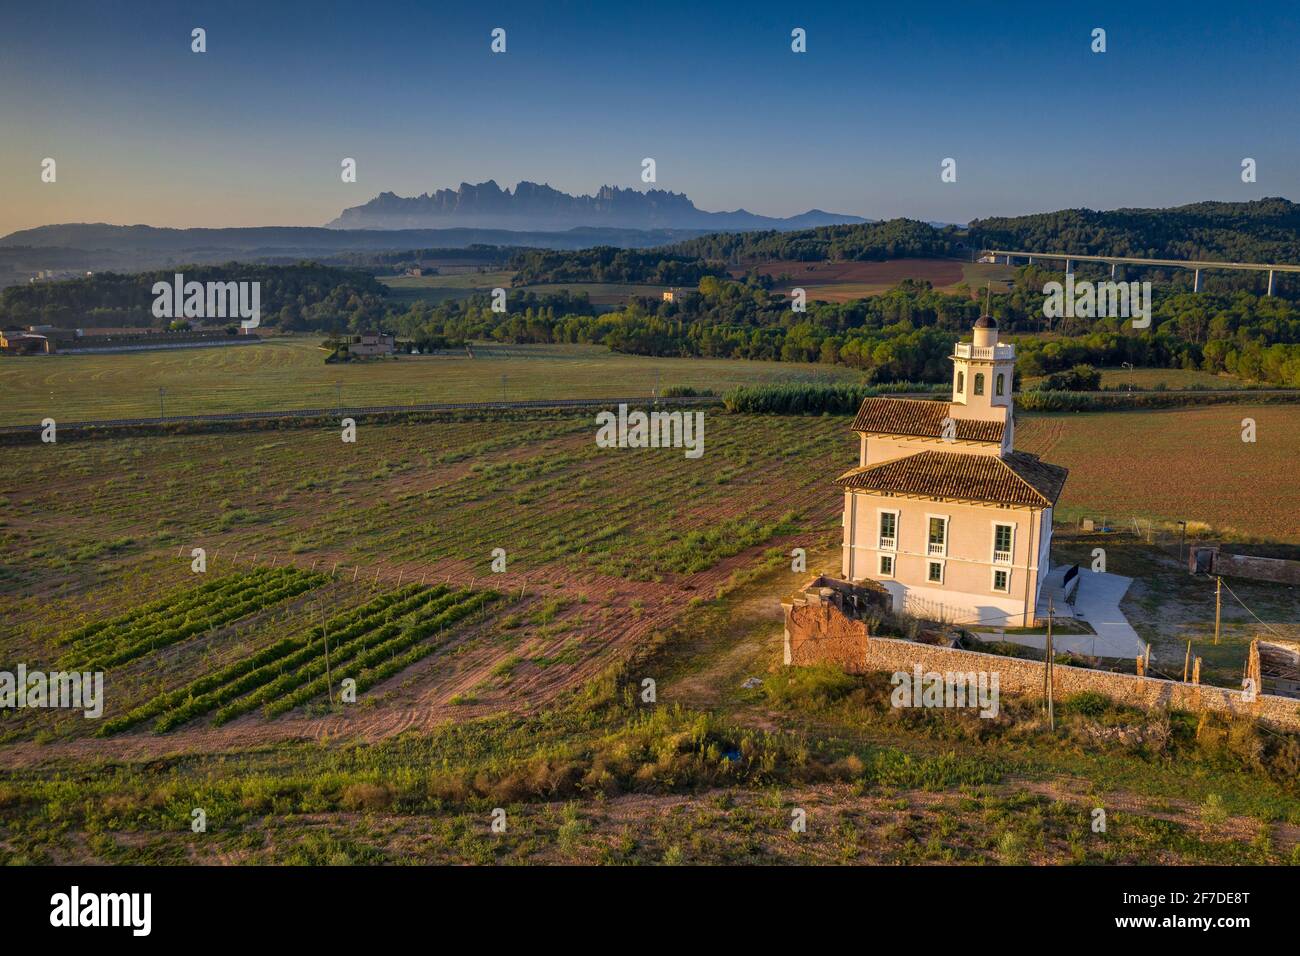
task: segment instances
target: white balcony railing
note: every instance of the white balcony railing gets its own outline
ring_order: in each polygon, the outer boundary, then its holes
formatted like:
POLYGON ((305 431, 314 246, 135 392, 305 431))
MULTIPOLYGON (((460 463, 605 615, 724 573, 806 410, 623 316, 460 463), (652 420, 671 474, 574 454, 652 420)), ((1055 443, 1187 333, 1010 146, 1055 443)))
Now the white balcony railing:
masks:
POLYGON ((929 542, 928 547, 928 554, 931 556, 941 556, 945 554, 946 546, 944 542, 929 542))
POLYGON ((1012 561, 1012 553, 1009 551, 995 551, 993 558, 995 564, 1010 564, 1012 561))
POLYGON ((957 343, 955 347, 955 357, 971 359, 1009 360, 1014 358, 1014 346, 1000 344, 992 346, 975 346, 971 343, 957 343))
POLYGON ((888 537, 882 535, 879 539, 879 548, 882 550, 896 550, 897 540, 895 537, 888 537))

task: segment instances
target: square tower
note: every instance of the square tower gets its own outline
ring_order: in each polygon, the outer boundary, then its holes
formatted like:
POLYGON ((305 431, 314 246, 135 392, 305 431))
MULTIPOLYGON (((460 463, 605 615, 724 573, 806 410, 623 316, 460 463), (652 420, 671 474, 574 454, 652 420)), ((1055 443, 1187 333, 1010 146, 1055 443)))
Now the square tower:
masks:
POLYGON ((999 343, 997 322, 986 314, 975 322, 972 343, 957 342, 951 359, 954 363, 953 389, 949 415, 956 420, 996 421, 1003 424, 1002 452, 1010 452, 1013 447, 1012 391, 1014 379, 1015 350, 1013 345, 999 343))

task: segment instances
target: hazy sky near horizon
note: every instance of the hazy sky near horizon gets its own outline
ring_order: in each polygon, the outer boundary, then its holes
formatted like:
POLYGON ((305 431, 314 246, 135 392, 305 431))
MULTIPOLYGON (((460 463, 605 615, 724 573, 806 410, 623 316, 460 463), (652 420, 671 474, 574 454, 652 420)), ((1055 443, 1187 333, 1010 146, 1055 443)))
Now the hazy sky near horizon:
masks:
POLYGON ((814 207, 876 218, 899 216, 948 221, 1076 207, 1164 206, 1209 199, 1300 198, 1300 5, 1293 3, 1064 3, 638 4, 245 3, 10 3, 0 13, 0 234, 48 223, 86 221, 167 226, 319 225, 384 190, 409 195, 493 178, 504 187, 526 178, 574 193, 593 193, 602 183, 640 188, 641 158, 655 157, 659 188, 685 193, 702 208, 789 216, 814 207), (492 28, 507 29, 507 53, 489 52, 492 28), (207 53, 191 53, 190 30, 207 29, 207 53), (1092 28, 1107 29, 1107 53, 1090 52, 1092 28), (340 160, 358 161, 358 183, 341 182, 340 160), (790 32, 806 29, 808 53, 792 54, 790 32), (1258 182, 1241 182, 1242 158, 1258 161, 1258 182), (44 157, 57 159, 57 183, 40 182, 44 157), (957 159, 957 182, 940 182, 940 162, 957 159))

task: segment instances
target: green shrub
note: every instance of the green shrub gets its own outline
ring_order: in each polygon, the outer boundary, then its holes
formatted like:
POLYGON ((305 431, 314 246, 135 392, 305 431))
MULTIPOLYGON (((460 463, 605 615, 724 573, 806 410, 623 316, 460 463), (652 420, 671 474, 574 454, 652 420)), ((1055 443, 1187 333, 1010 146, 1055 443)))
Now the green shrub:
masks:
POLYGON ((1219 794, 1211 793, 1205 799, 1200 807, 1200 815, 1203 822, 1211 826, 1219 826, 1226 822, 1228 815, 1223 799, 1219 794))
POLYGON ((1007 830, 1000 837, 997 844, 997 854, 999 862, 1003 865, 1012 866, 1023 865, 1025 861, 1025 851, 1023 842, 1017 834, 1007 830))
POLYGON ((1101 384, 1101 373, 1092 366, 1087 364, 1077 364, 1068 370, 1054 373, 1048 376, 1039 387, 1043 390, 1085 392, 1097 391, 1101 384))
POLYGON ((765 680, 764 689, 772 703, 813 708, 823 707, 847 696, 861 685, 859 679, 845 672, 841 667, 831 664, 820 664, 815 666, 786 668, 765 680))
POLYGON ((880 385, 844 383, 782 383, 754 386, 742 386, 731 389, 724 393, 723 402, 727 411, 733 413, 770 414, 840 414, 847 415, 856 413, 865 398, 892 392, 927 392, 946 391, 949 386, 945 384, 900 382, 880 385))
POLYGON ((1085 716, 1093 718, 1098 718, 1111 709, 1112 701, 1104 695, 1094 691, 1086 691, 1068 696, 1064 702, 1067 708, 1085 716))

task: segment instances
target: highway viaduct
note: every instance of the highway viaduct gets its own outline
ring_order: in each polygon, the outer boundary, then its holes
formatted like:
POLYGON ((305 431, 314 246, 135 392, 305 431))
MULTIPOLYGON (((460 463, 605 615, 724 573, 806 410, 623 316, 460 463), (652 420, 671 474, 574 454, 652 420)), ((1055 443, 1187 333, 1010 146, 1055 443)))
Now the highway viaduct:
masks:
POLYGON ((1038 260, 1059 260, 1065 262, 1065 272, 1072 275, 1075 262, 1093 262, 1111 265, 1111 279, 1116 277, 1118 265, 1194 269, 1194 291, 1202 291, 1202 270, 1266 271, 1268 275, 1268 295, 1274 295, 1275 273, 1300 273, 1300 265, 1227 262, 1207 260, 1181 260, 1128 257, 1083 255, 1002 250, 983 250, 981 258, 992 257, 995 262, 1002 258, 1010 266, 1015 259, 1026 259, 1029 265, 1038 260))

